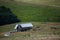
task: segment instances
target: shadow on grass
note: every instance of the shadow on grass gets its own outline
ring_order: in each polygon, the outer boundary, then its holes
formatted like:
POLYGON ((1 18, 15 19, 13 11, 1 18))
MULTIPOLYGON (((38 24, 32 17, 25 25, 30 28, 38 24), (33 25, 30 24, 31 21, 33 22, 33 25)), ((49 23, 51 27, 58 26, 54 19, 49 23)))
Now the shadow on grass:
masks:
POLYGON ((12 23, 20 22, 22 21, 18 19, 16 15, 13 14, 10 8, 6 8, 5 6, 0 6, 0 26, 3 25, 11 24, 12 23))

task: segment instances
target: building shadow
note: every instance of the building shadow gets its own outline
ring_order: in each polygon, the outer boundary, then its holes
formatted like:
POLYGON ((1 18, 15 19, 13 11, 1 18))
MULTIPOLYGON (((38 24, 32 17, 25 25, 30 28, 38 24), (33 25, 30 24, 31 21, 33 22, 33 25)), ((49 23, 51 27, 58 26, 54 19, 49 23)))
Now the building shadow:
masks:
POLYGON ((0 6, 0 26, 3 25, 12 24, 13 23, 20 22, 22 21, 18 19, 16 15, 14 15, 10 8, 8 8, 4 6, 0 6))

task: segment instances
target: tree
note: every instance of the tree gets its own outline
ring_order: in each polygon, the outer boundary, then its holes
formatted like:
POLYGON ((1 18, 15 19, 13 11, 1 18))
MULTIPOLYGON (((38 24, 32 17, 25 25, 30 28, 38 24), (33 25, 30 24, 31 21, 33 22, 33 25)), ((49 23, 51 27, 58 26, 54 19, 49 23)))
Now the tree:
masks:
POLYGON ((17 19, 17 16, 16 16, 12 13, 11 9, 7 8, 3 6, 1 6, 0 9, 0 25, 3 25, 13 23, 21 21, 17 19))

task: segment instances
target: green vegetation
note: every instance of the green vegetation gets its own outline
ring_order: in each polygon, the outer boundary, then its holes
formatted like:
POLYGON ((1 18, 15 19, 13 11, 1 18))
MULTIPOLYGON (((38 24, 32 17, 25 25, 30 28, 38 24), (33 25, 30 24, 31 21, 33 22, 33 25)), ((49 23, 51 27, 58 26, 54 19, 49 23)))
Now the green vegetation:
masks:
MULTIPOLYGON (((37 3, 38 5, 33 5, 33 4, 27 4, 27 3, 17 2, 13 0, 13 1, 11 0, 11 1, 7 0, 6 1, 3 0, 0 1, 0 6, 4 6, 11 9, 11 10, 14 13, 14 15, 16 15, 18 17, 18 19, 20 19, 22 22, 32 22, 34 26, 35 30, 32 29, 31 31, 28 32, 20 32, 20 33, 16 33, 9 37, 5 37, 3 36, 4 33, 10 31, 14 29, 14 27, 17 23, 16 24, 4 25, 4 26, 0 26, 0 32, 1 34, 0 34, 0 40, 6 40, 7 39, 7 40, 20 40, 21 39, 21 40, 26 40, 28 38, 30 40, 32 39, 33 40, 32 38, 38 38, 36 40, 38 40, 39 38, 42 38, 36 35, 41 35, 42 34, 43 35, 43 34, 46 34, 46 35, 48 34, 50 35, 53 34, 53 32, 55 33, 56 32, 56 34, 60 35, 60 31, 59 31, 60 29, 57 29, 54 31, 51 30, 50 27, 57 27, 57 28, 60 28, 60 25, 59 25, 60 23, 57 22, 60 22, 60 7, 53 7, 48 5, 48 6, 46 5, 47 3, 45 2, 45 3, 41 3, 41 5, 39 5, 40 2, 38 3, 37 1, 37 3), (54 22, 54 23, 40 23, 40 22, 54 22), (42 28, 38 30, 38 29, 36 29, 37 27, 42 28), (31 37, 32 34, 34 37, 31 37), (55 23, 56 21, 57 23, 55 23), (23 38, 23 37, 25 37, 23 38), (45 4, 46 3, 46 4, 45 4), (43 5, 42 5, 43 4, 43 5), (36 27, 36 28, 35 27, 36 27), (2 33, 3 33, 3 34, 2 33), (31 39, 30 39, 31 38, 31 39)), ((53 3, 53 2, 51 4, 54 4, 55 3, 56 5, 60 5, 60 2, 57 1, 53 3), (56 2, 57 2, 57 3, 56 2)), ((56 38, 55 36, 54 36, 56 38)), ((52 0, 51 1, 52 1, 52 0)), ((44 2, 44 1, 43 1, 44 2)), ((50 4, 50 3, 49 3, 50 4)), ((35 40, 35 39, 34 40, 35 40)), ((53 40, 53 39, 52 39, 53 40)))
POLYGON ((51 21, 58 21, 59 23, 60 16, 59 18, 60 14, 60 8, 57 8, 45 6, 38 6, 40 7, 34 6, 36 7, 28 6, 20 6, 16 8, 14 8, 18 10, 14 11, 16 15, 17 15, 20 20, 21 18, 21 21, 26 21, 24 22, 31 21, 41 21, 42 22, 49 21, 53 22, 51 21))
POLYGON ((0 9, 0 25, 3 25, 13 23, 19 22, 19 21, 16 16, 12 13, 10 9, 3 6, 1 6, 0 9))
POLYGON ((11 1, 7 2, 1 3, 0 1, 0 5, 3 5, 9 8, 11 8, 11 9, 13 12, 18 18, 19 19, 23 22, 30 22, 28 21, 32 22, 30 21, 41 22, 48 22, 46 21, 51 22, 60 22, 60 7, 57 7, 45 6, 40 5, 40 6, 28 4, 22 3, 17 2, 19 3, 15 2, 12 2, 14 1, 10 2, 11 1))

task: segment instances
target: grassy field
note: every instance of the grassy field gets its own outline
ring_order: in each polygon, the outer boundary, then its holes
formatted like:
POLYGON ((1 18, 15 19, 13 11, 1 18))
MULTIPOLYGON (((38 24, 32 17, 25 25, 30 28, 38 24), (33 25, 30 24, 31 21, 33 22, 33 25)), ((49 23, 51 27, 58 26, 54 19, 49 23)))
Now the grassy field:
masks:
MULTIPOLYGON (((19 0, 17 1, 17 0, 13 1, 6 0, 5 2, 4 0, 0 0, 0 6, 6 6, 7 8, 10 8, 12 12, 17 16, 18 19, 21 20, 22 22, 25 23, 25 22, 32 22, 34 26, 32 30, 26 32, 12 33, 12 35, 10 37, 5 37, 3 36, 5 32, 7 32, 10 31, 14 29, 14 27, 17 23, 14 24, 10 24, 10 25, 4 25, 4 26, 0 26, 0 40, 60 40, 60 37, 59 36, 60 36, 60 31, 59 30, 60 30, 60 23, 59 22, 60 22, 60 7, 50 6, 49 5, 56 5, 57 6, 57 5, 60 6, 60 0, 53 1, 53 0, 38 0, 36 1, 36 0, 35 1, 34 0, 29 0, 27 1, 27 0, 26 1, 22 0, 21 1, 19 0), (55 30, 55 31, 52 30, 51 27, 57 27, 58 29, 55 30), (40 38, 45 38, 46 35, 50 35, 46 37, 46 39, 40 39, 40 38), (56 36, 54 36, 54 32, 56 36), (43 36, 43 33, 45 36, 43 36), (40 29, 37 28, 39 27, 40 29), (23 1, 25 2, 23 3, 23 1), (31 5, 30 3, 32 3, 31 5), (33 35, 32 37, 31 35, 33 35), (39 34, 40 36, 38 36, 39 34), (29 4, 26 4, 29 3, 29 4), (35 5, 38 4, 38 5, 35 5), (50 36, 53 35, 53 36, 50 36), (20 1, 18 2, 18 1, 20 1), (33 1, 31 2, 31 1, 33 1), (51 37, 53 37, 51 38, 51 37), (48 22, 47 21, 48 21, 48 22), (41 35, 42 35, 42 36, 41 35), (58 36, 59 35, 59 36, 58 36), (50 38, 50 39, 49 39, 50 38), (53 39, 52 39, 53 38, 53 39), (56 38, 56 39, 55 39, 56 38)), ((20 22, 19 22, 20 23, 20 22)))
MULTIPOLYGON (((4 37, 4 33, 10 31, 14 29, 14 27, 17 23, 8 25, 0 26, 0 40, 21 40, 19 39, 24 40, 38 40, 36 39, 41 40, 60 40, 60 36, 59 38, 60 34, 60 30, 59 32, 60 28, 60 23, 56 22, 31 22, 34 26, 32 27, 34 28, 29 31, 25 32, 21 32, 11 33, 12 34, 8 37, 4 37), (56 30, 52 30, 51 27, 56 27, 57 29, 56 30)), ((28 23, 26 22, 24 22, 24 23, 28 23)), ((18 24, 19 24, 20 23, 18 23, 18 24)), ((23 23, 23 22, 22 22, 22 23, 23 23)))
MULTIPOLYGON (((51 27, 57 27, 58 29, 57 28, 56 32, 60 32, 59 29, 60 31, 59 27, 60 29, 60 23, 58 22, 31 22, 33 25, 33 29, 36 28, 37 30, 38 27, 42 29, 40 30, 43 30, 43 32, 52 32, 50 28, 51 27)), ((27 23, 29 22, 20 22, 18 23, 12 24, 1 26, 0 27, 0 32, 7 32, 13 30, 16 24, 27 23)), ((38 29, 37 31, 39 31, 38 29)))
MULTIPOLYGON (((23 3, 23 2, 21 2, 20 0, 16 0, 16 1, 10 1, 10 0, 6 0, 5 2, 4 0, 0 0, 0 6, 6 6, 7 8, 10 8, 14 14, 18 17, 19 20, 21 20, 22 22, 47 22, 48 20, 49 22, 59 22, 60 21, 60 7, 53 7, 53 6, 45 5, 45 2, 44 5, 42 4, 43 5, 27 4, 27 3, 23 3), (18 1, 19 1, 19 2, 18 1)), ((55 2, 53 2, 53 0, 45 0, 46 1, 49 3, 49 2, 52 2, 57 4, 58 1, 58 5, 60 4, 60 1, 59 0, 57 0, 55 2)), ((39 2, 42 1, 43 4, 44 0, 37 0, 37 1, 39 1, 39 2)), ((34 0, 31 0, 33 3, 36 2, 36 0, 34 1, 34 0)), ((6 28, 2 26, 2 28, 6 28)), ((5 31, 1 29, 1 31, 5 31)), ((21 0, 24 1, 24 0, 21 0)), ((28 2, 29 0, 28 1, 26 0, 28 2)), ((9 26, 9 25, 6 25, 9 26)), ((10 29, 7 29, 10 30, 10 29)), ((50 3, 51 4, 51 3, 50 3)), ((9 27, 10 28, 10 27, 9 27)), ((6 31, 7 31, 7 30, 6 31)))
POLYGON ((16 1, 20 2, 19 1, 27 3, 35 4, 40 5, 60 5, 60 0, 14 0, 16 1))
POLYGON ((18 18, 20 20, 23 22, 34 22, 32 21, 39 22, 48 22, 46 21, 53 22, 60 22, 59 18, 60 20, 60 7, 56 7, 43 5, 37 5, 24 3, 20 2, 12 1, 0 1, 0 6, 7 6, 5 7, 11 8, 12 11, 18 18))

